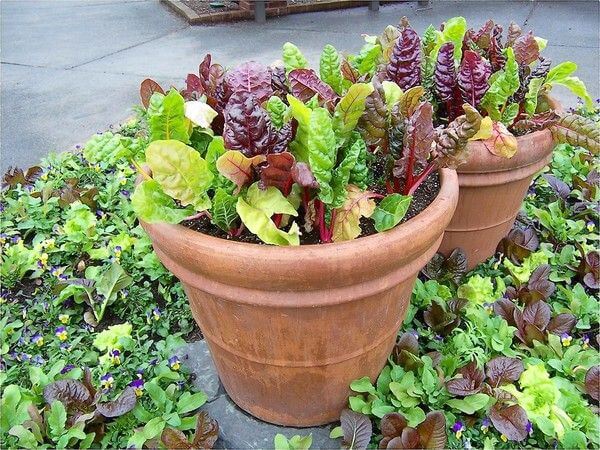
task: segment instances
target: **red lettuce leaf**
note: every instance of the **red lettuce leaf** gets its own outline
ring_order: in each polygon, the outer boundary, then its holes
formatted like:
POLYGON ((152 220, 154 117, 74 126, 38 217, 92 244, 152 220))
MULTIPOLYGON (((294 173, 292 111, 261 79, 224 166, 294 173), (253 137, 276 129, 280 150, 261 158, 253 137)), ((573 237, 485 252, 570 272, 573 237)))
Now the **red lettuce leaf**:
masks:
POLYGON ((596 401, 600 401, 600 366, 597 365, 590 368, 586 374, 585 379, 585 389, 586 393, 596 401))
POLYGON ((512 229, 505 238, 503 238, 498 247, 498 251, 502 253, 515 264, 519 264, 533 252, 537 250, 539 246, 539 240, 533 227, 528 227, 524 229, 518 228, 512 229))
POLYGON ((524 365, 520 359, 501 356, 499 356, 487 362, 485 367, 486 369, 487 380, 490 385, 495 388, 501 385, 516 381, 517 381, 524 370, 524 365))
POLYGON ((391 53, 389 62, 386 67, 386 79, 396 82, 404 91, 421 83, 421 42, 417 33, 413 30, 404 16, 401 21, 401 26, 400 35, 395 44, 391 53))
POLYGON ((527 426, 529 421, 526 413, 524 409, 518 405, 507 406, 499 402, 498 402, 490 408, 489 415, 491 421, 496 429, 510 440, 515 441, 521 441, 527 438, 528 436, 527 426))
POLYGON ((306 102, 316 95, 318 95, 319 99, 327 104, 332 104, 336 102, 338 97, 334 90, 320 79, 317 74, 313 69, 294 69, 288 75, 293 96, 304 102, 306 102))
POLYGON ((268 67, 256 62, 251 61, 240 65, 228 73, 226 77, 226 83, 232 93, 240 92, 244 92, 252 95, 261 103, 265 101, 274 93, 271 85, 272 77, 268 67))
POLYGON ((478 368, 476 362, 473 361, 460 369, 459 373, 463 376, 449 380, 446 384, 448 392, 453 395, 465 397, 466 396, 475 394, 481 391, 485 375, 484 371, 482 369, 478 368))
POLYGON ((343 431, 343 439, 342 444, 347 448, 351 448, 355 450, 362 450, 366 449, 370 441, 372 433, 372 425, 368 416, 347 409, 343 409, 340 417, 341 427, 343 431))
POLYGON ((458 75, 458 84, 462 93, 463 100, 476 108, 489 87, 488 82, 491 72, 491 65, 475 51, 468 50, 463 54, 463 58, 458 75))

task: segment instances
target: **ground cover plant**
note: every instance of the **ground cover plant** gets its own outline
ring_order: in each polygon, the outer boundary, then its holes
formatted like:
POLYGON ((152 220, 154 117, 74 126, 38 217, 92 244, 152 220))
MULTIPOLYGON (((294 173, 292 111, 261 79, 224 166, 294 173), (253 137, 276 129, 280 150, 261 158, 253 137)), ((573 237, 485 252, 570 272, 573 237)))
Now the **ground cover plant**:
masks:
MULTIPOLYGON (((292 148, 303 144, 299 124, 286 152, 261 154, 263 144, 272 149, 284 142, 294 109, 323 116, 333 107, 332 128, 336 109, 322 98, 333 94, 316 80, 297 48, 286 44, 283 57, 286 67, 270 70, 270 94, 261 109, 246 99, 229 116, 246 117, 239 107, 255 110, 268 131, 268 139, 241 143, 227 124, 228 110, 219 107, 222 85, 213 81, 230 75, 207 59, 197 75, 189 76, 183 93, 163 89, 149 81, 142 85, 142 103, 135 117, 120 128, 95 135, 79 149, 47 157, 39 166, 23 171, 14 168, 4 176, 0 204, 1 231, 0 354, 0 445, 4 448, 212 448, 219 433, 218 423, 198 410, 206 401, 205 394, 195 389, 176 350, 182 343, 202 337, 195 328, 181 285, 159 262, 143 229, 138 224, 131 197, 151 145, 162 141, 175 155, 187 146, 199 153, 212 174, 210 188, 192 192, 190 203, 164 195, 154 170, 142 185, 158 208, 162 220, 177 222, 196 214, 211 201, 209 225, 222 229, 224 238, 240 230, 237 201, 261 196, 264 166, 252 172, 252 180, 227 178, 216 166, 226 149, 239 152, 246 159, 284 155, 285 180, 274 184, 275 197, 295 206, 289 196, 305 181, 290 183, 290 170, 300 180, 308 175, 292 148), (217 113, 210 124, 218 130, 208 134, 206 103, 217 113), (297 92, 288 86, 291 73, 297 92)), ((597 159, 589 149, 561 143, 555 150, 552 163, 532 186, 514 230, 500 244, 498 254, 469 273, 459 250, 446 259, 438 255, 423 271, 415 287, 408 314, 390 361, 374 384, 367 379, 356 380, 340 427, 331 428, 332 446, 383 448, 587 448, 600 446, 597 414, 599 397, 598 318, 599 257, 597 252, 599 183, 597 159)), ((359 55, 343 57, 327 46, 323 53, 319 76, 342 101, 353 86, 373 84, 360 117, 349 132, 348 142, 359 135, 368 149, 388 147, 387 152, 367 152, 365 161, 379 178, 380 196, 404 196, 410 172, 414 181, 441 155, 434 153, 412 173, 402 159, 401 130, 393 124, 393 109, 403 105, 392 85, 373 76, 379 57, 394 48, 369 50, 382 43, 369 43, 359 55), (368 114, 379 109, 385 126, 377 128, 368 114)), ((316 223, 316 240, 335 240, 331 204, 309 176, 316 223)), ((403 126, 417 130, 438 106, 433 96, 428 103, 415 100, 413 114, 403 115, 403 126)), ((372 217, 384 229, 397 223, 401 203, 386 206, 380 198, 372 217)), ((274 435, 275 448, 308 448, 310 437, 274 435)), ((376 182, 350 169, 356 187, 362 192, 376 182)), ((598 126, 598 109, 578 110, 598 126)), ((287 218, 263 214, 272 223, 282 225, 287 218)), ((340 158, 350 151, 348 145, 335 146, 340 158)), ((402 87, 405 105, 411 88, 402 87)), ((436 131, 435 146, 443 143, 436 131)), ((293 216, 289 209, 277 214, 293 216)))

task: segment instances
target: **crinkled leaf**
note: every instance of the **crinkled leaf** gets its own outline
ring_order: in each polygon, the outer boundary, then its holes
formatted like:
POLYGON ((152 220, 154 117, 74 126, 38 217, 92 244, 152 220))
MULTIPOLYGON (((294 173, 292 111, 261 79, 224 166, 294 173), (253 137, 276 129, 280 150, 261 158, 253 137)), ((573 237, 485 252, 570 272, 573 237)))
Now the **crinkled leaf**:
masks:
POLYGON ((486 373, 489 384, 494 387, 513 382, 518 380, 524 369, 523 363, 519 359, 508 357, 500 356, 494 358, 486 363, 486 373))
POLYGON ((458 81, 458 85, 461 91, 463 100, 467 103, 474 107, 478 107, 484 96, 488 90, 488 82, 491 72, 491 68, 488 62, 484 59, 477 52, 467 49, 464 53, 457 77, 458 81))
POLYGON ((539 47, 537 42, 534 37, 531 31, 529 33, 519 36, 512 45, 514 52, 515 59, 519 65, 528 65, 539 59, 539 47))
POLYGON ((253 96, 261 103, 269 98, 273 93, 271 85, 271 75, 267 67, 254 61, 250 61, 242 64, 236 67, 232 70, 228 72, 225 78, 228 86, 232 93, 240 92, 244 92, 253 96))
POLYGON ((577 322, 577 318, 575 315, 567 313, 563 313, 557 315, 551 319, 547 326, 547 331, 548 331, 554 334, 559 335, 566 333, 570 333, 575 326, 577 322))
POLYGON ((191 205, 198 211, 210 208, 210 200, 206 192, 210 188, 213 178, 213 174, 209 169, 206 162, 196 150, 176 140, 159 140, 151 143, 146 150, 146 161, 152 172, 152 176, 160 185, 165 193, 180 201, 183 206, 191 205))
POLYGON ((328 84, 338 95, 342 95, 343 83, 343 78, 341 70, 341 64, 338 52, 332 45, 329 44, 324 47, 320 57, 320 63, 319 67, 321 80, 328 84))
POLYGON ((405 17, 402 17, 401 24, 400 35, 395 43, 389 58, 389 62, 386 67, 386 79, 394 82, 400 86, 404 91, 421 83, 421 43, 418 34, 413 30, 405 17))
POLYGON ((459 16, 451 18, 445 21, 443 31, 438 32, 438 41, 436 46, 432 52, 433 57, 437 57, 437 53, 442 44, 448 42, 452 42, 454 45, 454 57, 455 61, 460 62, 462 58, 462 43, 468 27, 465 18, 459 16))
POLYGON ((380 428, 382 435, 386 438, 390 438, 397 437, 401 435, 403 430, 407 427, 407 423, 406 419, 402 414, 395 412, 386 414, 381 420, 380 428))
POLYGON ((426 416, 425 420, 416 427, 420 438, 420 448, 429 449, 442 449, 446 448, 447 441, 446 426, 446 420, 443 413, 436 411, 431 411, 426 416))
POLYGON ((372 425, 370 419, 366 415, 355 412, 348 409, 344 409, 341 414, 340 419, 341 425, 343 432, 343 439, 342 444, 343 448, 357 450, 362 450, 366 449, 370 441, 372 433, 372 425))
POLYGON ((369 178, 369 168, 367 165, 367 147, 365 141, 363 140, 358 132, 353 132, 350 142, 352 142, 352 146, 357 146, 358 154, 356 161, 350 172, 349 183, 353 184, 364 190, 367 188, 367 182, 369 178))
POLYGON ((225 122, 223 136, 225 147, 229 150, 238 150, 248 157, 261 154, 278 153, 285 151, 292 137, 291 127, 288 123, 278 130, 274 127, 266 110, 261 107, 256 98, 246 92, 241 91, 232 94, 225 110, 225 122))
POLYGON ((482 124, 482 118, 478 111, 469 104, 463 104, 464 115, 458 117, 440 132, 438 134, 435 141, 435 147, 438 154, 437 162, 437 166, 441 168, 444 167, 455 168, 467 160, 468 155, 467 150, 468 141, 478 133, 482 124))
POLYGON ((158 182, 154 180, 145 180, 137 186, 131 198, 133 209, 137 216, 142 220, 148 223, 158 223, 162 222, 171 223, 178 223, 194 213, 194 209, 190 207, 183 209, 177 207, 173 199, 164 192, 158 182))
POLYGON ((456 378, 449 380, 446 384, 447 389, 451 394, 464 397, 466 396, 475 394, 481 391, 485 375, 483 370, 477 367, 476 362, 471 362, 459 370, 461 377, 456 378))
POLYGON ((497 156, 505 158, 512 158, 516 153, 518 149, 518 142, 514 135, 509 132, 505 125, 499 122, 494 122, 493 124, 492 137, 482 141, 483 144, 489 152, 497 156))
POLYGON ((365 99, 364 108, 364 112, 359 121, 359 125, 363 138, 368 145, 373 146, 382 144, 387 138, 388 116, 389 111, 386 104, 386 97, 383 85, 376 76, 372 79, 373 92, 365 99))
POLYGON ((184 105, 184 99, 176 89, 171 89, 167 95, 156 92, 151 96, 148 108, 147 107, 148 121, 151 141, 162 140, 176 140, 185 143, 189 143, 189 128, 188 121, 185 116, 184 105))
POLYGON ((361 191, 358 187, 348 184, 346 200, 343 206, 337 210, 333 226, 333 234, 332 238, 334 242, 354 239, 361 234, 360 221, 360 217, 369 217, 373 214, 375 207, 375 203, 372 198, 374 194, 368 191, 361 191))
MULTIPOLYGON (((432 144, 435 136, 432 119, 433 112, 432 105, 428 102, 421 102, 415 108, 407 122, 406 131, 404 135, 403 150, 402 157, 395 162, 394 175, 400 178, 407 179, 414 175, 426 165, 432 148, 432 144), (412 160, 413 164, 412 167, 413 173, 409 175, 407 171, 411 169, 409 164, 412 160)), ((403 98, 407 97, 408 91, 403 98)))
POLYGON ((236 210, 237 198, 223 189, 217 189, 212 199, 211 218, 212 223, 219 227, 224 231, 228 232, 235 228, 235 225, 239 217, 236 210))
POLYGON ((3 177, 2 187, 7 187, 11 188, 17 185, 21 185, 23 187, 33 186, 35 182, 43 173, 43 169, 38 166, 33 166, 24 171, 17 167, 9 167, 3 177))
POLYGON ((521 135, 544 129, 549 128, 556 124, 561 117, 552 110, 537 114, 536 114, 529 118, 519 120, 512 125, 512 129, 516 134, 521 135))
POLYGON ((81 410, 90 406, 93 401, 93 396, 83 383, 78 380, 67 379, 63 380, 58 380, 51 383, 46 386, 43 393, 45 401, 49 404, 51 404, 55 401, 61 402, 67 409, 74 410, 81 410))
POLYGON ((384 30, 377 40, 382 50, 382 56, 385 63, 389 62, 396 40, 400 37, 400 31, 394 26, 388 24, 384 30))
POLYGON ((521 406, 515 405, 507 406, 499 402, 498 402, 490 408, 489 415, 491 421, 496 429, 510 440, 515 441, 524 441, 528 436, 527 426, 529 422, 526 411, 521 406))
POLYGON ((295 69, 290 72, 288 76, 290 83, 293 96, 304 102, 308 101, 316 95, 326 104, 335 102, 338 97, 334 90, 320 79, 317 74, 313 69, 295 69))
POLYGON ((596 156, 600 151, 600 128, 593 120, 574 114, 566 114, 554 125, 550 129, 555 142, 562 143, 567 143, 574 146, 580 146, 586 148, 596 156))
POLYGON ((330 184, 332 179, 332 171, 336 162, 337 152, 337 146, 331 117, 326 109, 322 108, 318 108, 313 110, 310 116, 310 129, 308 137, 308 160, 312 171, 315 178, 319 184, 319 197, 322 202, 326 204, 331 204, 334 197, 334 193, 330 184))
POLYGON ((161 86, 158 83, 151 79, 147 78, 148 79, 143 80, 140 86, 140 96, 142 104, 144 108, 148 108, 152 94, 155 92, 165 95, 165 93, 161 86))
POLYGON ((358 83, 351 86, 348 91, 341 99, 335 108, 333 119, 333 126, 337 141, 343 143, 347 141, 362 115, 365 110, 366 100, 369 95, 373 92, 373 88, 370 84, 362 83, 358 83))
POLYGON ((181 449, 192 450, 197 448, 189 442, 185 434, 181 431, 170 427, 166 427, 162 432, 161 436, 161 440, 164 446, 169 450, 174 449, 181 449))
POLYGON ((352 170, 355 166, 359 156, 360 152, 363 147, 361 143, 361 138, 357 138, 352 145, 346 146, 342 153, 343 158, 336 168, 333 170, 331 182, 331 187, 333 191, 333 199, 330 205, 333 208, 341 207, 344 203, 346 198, 346 191, 352 170))
POLYGON ((502 112, 508 100, 520 87, 519 68, 512 48, 505 49, 506 63, 503 70, 495 73, 492 82, 490 79, 490 85, 481 102, 481 106, 486 110, 491 118, 496 121, 501 120, 502 112))
POLYGON ((411 196, 404 196, 400 194, 390 194, 383 199, 377 206, 371 216, 375 223, 375 227, 378 232, 389 230, 399 224, 406 214, 410 205, 412 198, 411 196))
POLYGON ((401 96, 399 104, 399 110, 404 118, 410 118, 422 104, 427 102, 422 102, 422 98, 426 92, 422 86, 415 86, 405 91, 403 95, 401 96))
POLYGON ((219 434, 219 426, 217 421, 209 416, 207 412, 201 412, 197 414, 197 421, 193 443, 196 449, 212 449, 217 441, 219 434))
POLYGON ((307 67, 308 63, 306 59, 298 48, 298 47, 293 44, 287 41, 283 46, 283 53, 282 57, 285 67, 286 73, 288 73, 295 69, 299 69, 307 67))
POLYGON ((112 418, 121 416, 129 412, 135 407, 137 399, 134 389, 128 385, 123 391, 118 398, 112 401, 97 404, 96 406, 97 412, 101 414, 105 417, 112 418))
POLYGON ((453 57, 454 49, 454 44, 451 42, 447 42, 440 47, 437 57, 434 73, 434 84, 437 96, 443 102, 450 102, 454 97, 456 89, 457 78, 455 66, 455 62, 453 57))
POLYGON ((285 122, 285 118, 287 110, 287 106, 280 97, 276 96, 271 96, 267 103, 266 108, 270 116, 271 121, 274 127, 278 129, 281 129, 285 122))

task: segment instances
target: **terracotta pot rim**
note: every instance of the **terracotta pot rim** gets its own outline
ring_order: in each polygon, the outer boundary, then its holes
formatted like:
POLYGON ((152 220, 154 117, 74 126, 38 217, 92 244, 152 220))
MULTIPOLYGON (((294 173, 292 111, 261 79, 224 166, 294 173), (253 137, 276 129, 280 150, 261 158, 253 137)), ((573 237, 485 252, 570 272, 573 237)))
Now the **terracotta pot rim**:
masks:
POLYGON ((270 257, 275 257, 279 255, 293 253, 299 256, 304 252, 314 258, 316 253, 331 253, 333 249, 337 251, 355 246, 380 240, 382 244, 391 239, 396 239, 403 235, 409 236, 419 228, 418 222, 435 210, 439 209, 446 203, 450 203, 457 200, 457 175, 455 170, 443 168, 439 170, 440 180, 440 188, 434 200, 421 212, 407 221, 390 230, 383 232, 379 232, 352 240, 325 244, 302 244, 298 246, 279 246, 228 240, 197 231, 191 229, 179 224, 158 223, 150 224, 140 220, 144 228, 149 232, 160 230, 161 234, 178 234, 181 239, 182 234, 186 240, 202 241, 209 246, 217 247, 225 245, 234 248, 247 250, 251 249, 255 252, 268 252, 270 257))

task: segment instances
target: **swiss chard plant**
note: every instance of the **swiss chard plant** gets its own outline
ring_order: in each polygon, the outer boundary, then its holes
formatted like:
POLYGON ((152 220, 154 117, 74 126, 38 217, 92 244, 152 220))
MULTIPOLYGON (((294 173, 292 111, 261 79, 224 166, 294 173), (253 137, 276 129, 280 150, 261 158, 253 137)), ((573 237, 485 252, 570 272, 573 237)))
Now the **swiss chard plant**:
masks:
POLYGON ((424 88, 416 82, 409 86, 396 79, 392 81, 375 79, 370 65, 380 46, 376 44, 357 58, 345 58, 331 45, 325 46, 320 58, 318 71, 310 68, 300 50, 290 42, 283 48, 283 66, 266 66, 252 61, 226 71, 207 56, 200 65, 198 74, 188 74, 185 89, 180 92, 173 88, 167 92, 151 80, 144 80, 140 92, 147 117, 149 142, 145 149, 145 164, 138 166, 142 178, 131 198, 133 209, 147 223, 197 221, 205 224, 203 231, 233 239, 241 239, 249 233, 265 243, 277 245, 300 245, 300 236, 314 234, 313 242, 327 243, 354 239, 370 228, 377 232, 389 230, 399 224, 410 209, 412 197, 423 182, 439 168, 454 167, 464 160, 467 142, 478 137, 482 116, 466 102, 461 114, 445 127, 434 128, 432 104, 427 101, 424 88), (382 159, 389 161, 383 171, 378 168, 382 159))

